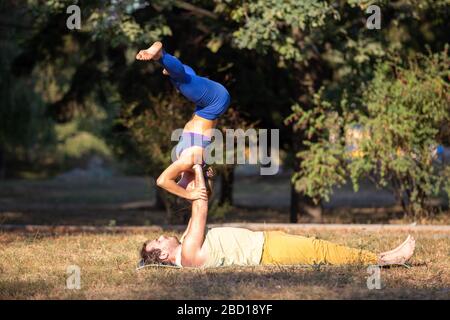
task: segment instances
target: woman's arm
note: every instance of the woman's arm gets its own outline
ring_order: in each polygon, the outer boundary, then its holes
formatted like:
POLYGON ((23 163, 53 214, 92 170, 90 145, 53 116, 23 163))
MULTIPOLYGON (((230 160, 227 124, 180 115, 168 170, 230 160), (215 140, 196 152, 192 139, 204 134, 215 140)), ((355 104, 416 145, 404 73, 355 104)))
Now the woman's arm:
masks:
POLYGON ((206 189, 204 188, 197 187, 190 191, 189 191, 177 184, 175 180, 183 171, 187 171, 192 169, 192 164, 186 162, 179 159, 171 164, 158 178, 156 182, 158 186, 177 196, 190 200, 203 199, 207 200, 207 196, 206 189))

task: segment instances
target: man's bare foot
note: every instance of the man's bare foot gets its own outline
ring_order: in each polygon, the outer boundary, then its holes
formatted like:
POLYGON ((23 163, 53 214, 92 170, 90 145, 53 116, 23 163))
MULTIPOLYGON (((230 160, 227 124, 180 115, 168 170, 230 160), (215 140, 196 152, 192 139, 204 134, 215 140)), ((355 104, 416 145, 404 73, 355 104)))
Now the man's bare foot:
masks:
POLYGON ((414 252, 415 248, 415 239, 409 235, 405 242, 401 244, 401 245, 394 249, 380 254, 378 263, 382 266, 387 265, 401 265, 407 262, 412 256, 414 252))
POLYGON ((137 60, 158 60, 161 58, 162 54, 162 50, 163 46, 161 42, 157 41, 158 42, 153 43, 151 47, 147 49, 143 50, 140 50, 136 57, 137 60))
POLYGON ((395 248, 389 251, 386 251, 379 254, 379 256, 383 257, 389 254, 391 254, 399 250, 410 241, 411 241, 411 235, 408 235, 408 236, 404 242, 402 244, 395 248))

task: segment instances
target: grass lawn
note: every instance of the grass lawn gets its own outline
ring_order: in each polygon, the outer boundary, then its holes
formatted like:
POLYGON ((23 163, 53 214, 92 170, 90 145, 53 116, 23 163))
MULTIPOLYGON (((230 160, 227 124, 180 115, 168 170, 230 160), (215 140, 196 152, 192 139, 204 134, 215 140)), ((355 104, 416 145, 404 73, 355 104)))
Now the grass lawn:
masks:
MULTIPOLYGON (((122 234, 36 235, 2 232, 0 236, 0 299, 353 299, 450 299, 450 235, 442 233, 422 232, 413 233, 417 241, 416 253, 411 261, 413 267, 409 269, 401 267, 381 269, 382 290, 369 290, 366 285, 368 274, 365 266, 323 267, 316 269, 309 267, 245 267, 202 270, 196 269, 179 270, 164 268, 151 268, 135 271, 139 248, 144 240, 157 236, 157 233, 139 234, 122 234), (78 265, 81 269, 81 290, 66 290, 66 270, 69 265, 78 265)), ((404 241, 407 233, 355 232, 340 231, 311 234, 321 238, 356 247, 378 251, 390 249, 404 241)))

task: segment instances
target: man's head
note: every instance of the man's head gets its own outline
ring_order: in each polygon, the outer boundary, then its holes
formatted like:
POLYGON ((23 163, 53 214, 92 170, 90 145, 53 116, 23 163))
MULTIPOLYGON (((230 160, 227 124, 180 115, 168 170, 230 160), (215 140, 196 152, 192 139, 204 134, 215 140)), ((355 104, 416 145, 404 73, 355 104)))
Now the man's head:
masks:
POLYGON ((174 264, 175 258, 175 254, 176 250, 180 244, 179 240, 175 237, 172 236, 170 237, 163 235, 158 238, 153 240, 149 240, 144 243, 141 252, 141 257, 146 265, 151 264, 174 264))

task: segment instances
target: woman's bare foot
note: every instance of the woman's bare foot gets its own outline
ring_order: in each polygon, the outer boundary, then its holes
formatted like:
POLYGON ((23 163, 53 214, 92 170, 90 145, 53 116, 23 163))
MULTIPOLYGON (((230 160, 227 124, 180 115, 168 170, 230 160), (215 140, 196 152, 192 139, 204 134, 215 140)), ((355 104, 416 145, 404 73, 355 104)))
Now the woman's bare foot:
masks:
POLYGON ((408 236, 408 238, 401 245, 394 249, 380 254, 378 264, 382 266, 387 265, 401 265, 407 262, 412 256, 414 252, 415 248, 415 240, 412 236, 408 236))
POLYGON ((161 42, 157 41, 158 42, 153 43, 151 47, 147 49, 143 50, 140 50, 136 57, 137 60, 158 60, 161 58, 162 54, 162 50, 163 46, 161 42))
POLYGON ((206 185, 208 196, 209 197, 213 194, 214 190, 214 188, 213 177, 215 176, 215 172, 213 168, 211 166, 207 166, 209 167, 203 168, 203 172, 206 184, 206 185))
POLYGON ((213 178, 215 176, 215 172, 213 168, 210 166, 208 166, 205 171, 205 175, 209 178, 213 178))

